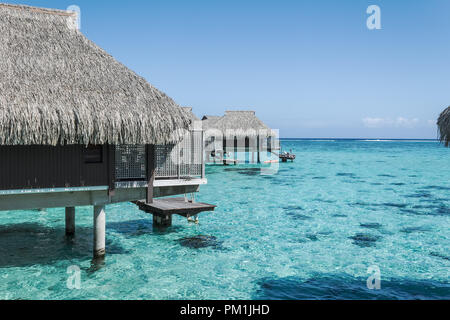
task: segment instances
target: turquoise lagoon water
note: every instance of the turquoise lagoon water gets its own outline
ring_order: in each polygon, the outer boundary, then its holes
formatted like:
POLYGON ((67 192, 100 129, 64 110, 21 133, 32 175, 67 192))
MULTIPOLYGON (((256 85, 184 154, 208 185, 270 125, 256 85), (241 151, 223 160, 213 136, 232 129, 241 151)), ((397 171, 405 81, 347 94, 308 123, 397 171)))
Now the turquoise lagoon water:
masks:
POLYGON ((261 167, 253 165, 223 166, 208 166, 207 171, 209 184, 202 188, 198 200, 219 205, 215 213, 202 213, 199 225, 189 224, 181 217, 174 218, 174 226, 166 231, 153 231, 151 218, 130 203, 107 206, 107 259, 103 268, 92 268, 91 263, 92 212, 90 207, 77 209, 77 236, 73 241, 64 239, 64 210, 0 212, 0 299, 337 299, 439 299, 450 299, 449 269, 450 265, 450 151, 435 142, 422 141, 320 141, 284 140, 283 148, 297 153, 297 161, 280 165, 277 174, 261 175, 261 167), (378 266, 381 273, 381 290, 368 290, 366 283, 368 266, 378 266), (73 290, 67 288, 68 268, 74 265, 80 267, 81 289, 73 290))

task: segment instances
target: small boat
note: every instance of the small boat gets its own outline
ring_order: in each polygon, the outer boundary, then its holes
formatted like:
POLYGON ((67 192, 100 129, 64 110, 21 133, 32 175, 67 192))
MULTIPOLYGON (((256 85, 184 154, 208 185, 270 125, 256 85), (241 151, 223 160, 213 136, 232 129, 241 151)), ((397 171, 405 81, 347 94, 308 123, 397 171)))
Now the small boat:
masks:
POLYGON ((292 163, 296 158, 296 155, 292 154, 292 149, 291 152, 283 152, 279 155, 279 159, 280 158, 282 162, 287 162, 289 159, 292 163))

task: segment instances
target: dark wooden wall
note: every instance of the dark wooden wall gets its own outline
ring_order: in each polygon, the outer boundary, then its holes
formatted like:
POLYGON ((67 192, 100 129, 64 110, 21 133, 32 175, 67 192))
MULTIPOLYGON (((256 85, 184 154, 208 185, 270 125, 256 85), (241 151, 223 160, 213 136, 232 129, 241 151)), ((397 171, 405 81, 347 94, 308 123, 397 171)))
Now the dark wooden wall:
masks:
POLYGON ((75 187, 98 186, 106 186, 110 185, 108 169, 109 169, 108 162, 109 157, 108 146, 102 146, 100 151, 102 156, 100 162, 92 163, 92 150, 87 149, 83 146, 77 145, 72 146, 60 146, 56 147, 44 146, 0 146, 0 190, 34 189, 41 188, 54 188, 75 187))

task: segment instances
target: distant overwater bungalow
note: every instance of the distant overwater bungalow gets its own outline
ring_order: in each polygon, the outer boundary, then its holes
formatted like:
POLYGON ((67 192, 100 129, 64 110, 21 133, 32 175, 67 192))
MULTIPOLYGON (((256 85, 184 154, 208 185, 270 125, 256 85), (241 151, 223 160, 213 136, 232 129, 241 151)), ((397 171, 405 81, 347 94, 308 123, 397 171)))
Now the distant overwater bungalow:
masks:
POLYGON ((447 148, 450 144, 450 107, 449 107, 443 111, 440 116, 438 120, 438 126, 440 135, 440 139, 442 143, 444 143, 447 148))
POLYGON ((260 163, 269 159, 274 155, 278 158, 279 142, 277 133, 273 130, 257 117, 255 111, 226 111, 224 116, 209 116, 207 115, 202 118, 202 125, 204 132, 206 162, 217 164, 260 163))
POLYGON ((171 214, 196 214, 206 208, 191 201, 157 202, 156 197, 193 194, 206 182, 204 170, 202 133, 190 129, 190 116, 168 96, 154 87, 85 37, 77 28, 77 13, 66 11, 5 4, 0 5, 0 210, 5 211, 65 207, 66 235, 75 234, 75 206, 93 206, 94 241, 93 246, 94 258, 105 256, 105 205, 120 202, 136 202, 142 210, 153 214, 155 225, 171 225, 171 214))

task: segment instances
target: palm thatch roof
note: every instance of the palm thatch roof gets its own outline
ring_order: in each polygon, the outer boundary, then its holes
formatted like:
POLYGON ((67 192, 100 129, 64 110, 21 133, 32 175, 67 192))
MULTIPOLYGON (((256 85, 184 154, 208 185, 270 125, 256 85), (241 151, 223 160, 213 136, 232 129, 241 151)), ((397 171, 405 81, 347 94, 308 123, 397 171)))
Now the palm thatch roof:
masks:
POLYGON ((0 5, 0 145, 117 144, 166 144, 180 140, 177 129, 186 128, 189 124, 189 120, 179 106, 170 98, 116 60, 84 36, 76 27, 77 15, 73 12, 4 4, 0 5))
POLYGON ((226 111, 224 117, 215 117, 205 116, 203 121, 205 130, 219 130, 223 135, 223 136, 228 138, 233 137, 243 138, 248 137, 254 137, 258 136, 265 137, 275 136, 275 133, 264 123, 256 117, 255 111, 226 111))
POLYGON ((445 144, 448 147, 450 144, 450 107, 447 108, 447 109, 442 112, 438 120, 437 124, 439 128, 441 142, 445 144))
POLYGON ((213 128, 214 123, 220 119, 222 117, 220 116, 211 116, 205 115, 202 119, 202 128, 205 130, 209 129, 213 129, 214 127, 213 128))
POLYGON ((194 108, 190 107, 182 107, 182 108, 186 115, 192 122, 196 121, 200 121, 200 119, 194 114, 192 110, 194 108))

